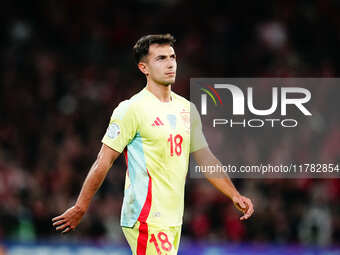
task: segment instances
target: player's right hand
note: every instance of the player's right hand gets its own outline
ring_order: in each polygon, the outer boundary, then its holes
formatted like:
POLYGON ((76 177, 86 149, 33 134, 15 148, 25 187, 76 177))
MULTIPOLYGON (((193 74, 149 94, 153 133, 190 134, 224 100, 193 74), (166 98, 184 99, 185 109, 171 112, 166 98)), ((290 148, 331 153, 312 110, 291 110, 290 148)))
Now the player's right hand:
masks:
POLYGON ((75 205, 67 210, 62 214, 52 219, 53 225, 57 231, 61 231, 62 233, 66 233, 76 228, 80 222, 85 212, 81 210, 79 206, 75 205))

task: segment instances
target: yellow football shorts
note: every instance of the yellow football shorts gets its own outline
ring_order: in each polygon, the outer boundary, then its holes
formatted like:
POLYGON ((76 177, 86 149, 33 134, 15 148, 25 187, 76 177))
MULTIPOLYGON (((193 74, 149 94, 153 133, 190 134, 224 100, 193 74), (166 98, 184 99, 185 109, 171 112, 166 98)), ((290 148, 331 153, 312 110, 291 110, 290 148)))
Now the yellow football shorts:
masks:
POLYGON ((181 226, 173 226, 165 227, 155 226, 137 221, 135 225, 131 228, 127 227, 122 227, 123 232, 127 240, 132 251, 133 255, 175 255, 177 254, 180 241, 181 230, 181 226))

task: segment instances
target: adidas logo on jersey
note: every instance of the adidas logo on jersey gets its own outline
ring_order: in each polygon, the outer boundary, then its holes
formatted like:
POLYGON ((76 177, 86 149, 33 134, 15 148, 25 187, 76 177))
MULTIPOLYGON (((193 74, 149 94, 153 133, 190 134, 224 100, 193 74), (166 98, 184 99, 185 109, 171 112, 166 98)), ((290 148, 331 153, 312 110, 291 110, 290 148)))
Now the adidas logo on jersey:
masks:
POLYGON ((164 124, 160 119, 158 116, 154 122, 153 122, 152 126, 163 126, 164 124))

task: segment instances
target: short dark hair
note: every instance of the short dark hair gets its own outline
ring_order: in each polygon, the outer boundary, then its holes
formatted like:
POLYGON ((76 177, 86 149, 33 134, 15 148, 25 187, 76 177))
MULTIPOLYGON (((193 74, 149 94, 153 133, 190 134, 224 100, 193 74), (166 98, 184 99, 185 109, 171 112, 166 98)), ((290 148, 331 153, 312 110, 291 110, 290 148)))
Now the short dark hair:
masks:
POLYGON ((161 34, 147 35, 140 38, 134 46, 133 48, 133 52, 136 63, 138 64, 143 57, 147 55, 148 55, 150 45, 155 44, 169 44, 173 47, 176 40, 175 39, 172 35, 168 33, 169 34, 161 34))

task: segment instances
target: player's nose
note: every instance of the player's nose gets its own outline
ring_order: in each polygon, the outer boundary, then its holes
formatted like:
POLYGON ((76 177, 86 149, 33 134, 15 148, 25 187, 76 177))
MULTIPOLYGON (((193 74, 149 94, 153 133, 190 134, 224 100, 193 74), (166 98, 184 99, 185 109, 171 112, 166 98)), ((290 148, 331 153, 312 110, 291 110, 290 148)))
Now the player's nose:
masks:
POLYGON ((173 69, 175 64, 175 60, 171 58, 169 58, 167 62, 167 68, 169 69, 173 69))
POLYGON ((171 60, 167 62, 167 68, 169 69, 173 69, 174 65, 172 61, 171 60))

